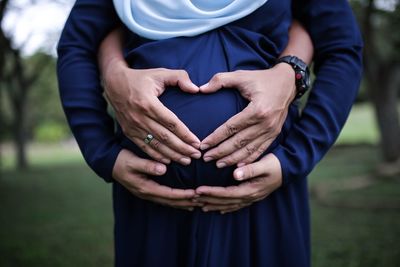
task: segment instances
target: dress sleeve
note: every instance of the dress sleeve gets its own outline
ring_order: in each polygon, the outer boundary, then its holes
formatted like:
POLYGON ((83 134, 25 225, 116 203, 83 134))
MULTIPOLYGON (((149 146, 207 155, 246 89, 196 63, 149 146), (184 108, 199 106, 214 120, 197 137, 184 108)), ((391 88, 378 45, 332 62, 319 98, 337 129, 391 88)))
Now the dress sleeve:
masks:
POLYGON ((121 149, 114 132, 114 120, 107 114, 107 104, 103 96, 97 64, 97 50, 102 40, 119 22, 111 0, 77 0, 70 14, 62 33, 57 50, 58 54, 57 71, 61 101, 69 124, 87 163, 97 174, 108 182, 112 181, 112 170, 117 156, 121 149))
POLYGON ((301 115, 291 128, 287 137, 273 152, 281 162, 283 177, 283 186, 299 178, 306 177, 334 143, 338 136, 347 118, 358 91, 362 73, 362 39, 355 19, 347 0, 337 0, 333 3, 329 0, 305 0, 299 1, 293 0, 294 16, 303 23, 312 38, 315 50, 314 61, 314 70, 316 78, 307 103, 301 115))

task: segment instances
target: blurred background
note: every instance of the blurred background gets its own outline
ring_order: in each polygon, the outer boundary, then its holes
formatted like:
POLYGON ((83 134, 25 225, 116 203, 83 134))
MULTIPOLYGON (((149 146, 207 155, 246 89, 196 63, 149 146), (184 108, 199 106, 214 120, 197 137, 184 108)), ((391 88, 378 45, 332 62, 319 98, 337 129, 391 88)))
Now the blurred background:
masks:
MULTIPOLYGON (((55 73, 55 46, 66 18, 74 1, 66 0, 0 0, 0 249, 0 266, 112 266, 113 257, 112 212, 110 187, 97 177, 85 164, 69 130, 60 104, 55 73)), ((380 266, 385 267, 400 266, 400 98, 400 4, 398 0, 352 0, 351 2, 364 36, 365 46, 365 75, 357 101, 342 134, 333 148, 310 176, 310 188, 312 212, 312 266, 380 266)))

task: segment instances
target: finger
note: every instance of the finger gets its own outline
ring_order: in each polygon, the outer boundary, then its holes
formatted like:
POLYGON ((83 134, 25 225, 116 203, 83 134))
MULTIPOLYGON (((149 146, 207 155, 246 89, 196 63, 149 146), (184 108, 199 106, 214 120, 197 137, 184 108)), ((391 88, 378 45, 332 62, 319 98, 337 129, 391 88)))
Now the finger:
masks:
POLYGON ((153 139, 149 145, 145 143, 144 140, 134 137, 130 137, 130 138, 137 146, 141 148, 142 152, 143 151, 153 159, 157 161, 161 162, 165 164, 169 164, 171 161, 168 157, 167 155, 164 155, 153 148, 150 144, 152 143, 158 141, 153 139))
POLYGON ((192 189, 178 189, 172 188, 162 185, 161 185, 150 179, 143 179, 140 184, 140 188, 138 188, 139 194, 151 197, 161 198, 173 200, 183 200, 188 199, 186 200, 192 199, 195 195, 195 191, 192 189))
MULTIPOLYGON (((134 142, 136 144, 146 153, 151 153, 155 151, 161 154, 164 159, 163 163, 169 164, 171 159, 174 161, 178 162, 183 165, 188 165, 192 162, 190 158, 178 153, 174 151, 164 144, 160 142, 157 138, 153 138, 150 142, 151 143, 146 143, 143 139, 134 137, 132 138, 131 138, 134 142)), ((142 131, 141 132, 144 137, 145 133, 146 132, 142 131)))
MULTIPOLYGON (((191 158, 184 155, 178 153, 172 150, 168 147, 160 142, 157 138, 153 138, 149 143, 144 142, 144 140, 137 138, 132 138, 135 144, 136 144, 146 153, 150 156, 153 156, 149 153, 154 153, 154 151, 161 154, 162 161, 161 159, 160 161, 166 164, 169 164, 171 159, 174 161, 178 162, 183 165, 189 165, 191 162, 191 158)), ((144 131, 143 134, 144 136, 144 131)))
POLYGON ((165 85, 170 86, 179 86, 179 88, 183 91, 190 93, 198 93, 199 91, 199 87, 192 82, 188 74, 185 70, 165 70, 162 74, 162 76, 164 80, 165 85))
MULTIPOLYGON (((146 124, 150 127, 151 134, 158 139, 160 143, 170 148, 169 151, 174 151, 175 155, 180 154, 182 158, 183 156, 197 158, 197 159, 201 157, 201 152, 193 147, 185 143, 174 134, 158 123, 154 121, 150 121, 146 124)), ((173 155, 169 155, 168 158, 173 158, 173 155)), ((163 153, 164 155, 168 155, 168 154, 163 153)))
POLYGON ((249 183, 244 183, 237 186, 219 187, 205 186, 201 186, 195 190, 198 195, 204 195, 219 198, 243 198, 247 201, 254 197, 254 194, 257 193, 257 189, 254 187, 249 183))
POLYGON ((202 210, 205 212, 214 211, 222 211, 236 209, 240 209, 241 205, 235 204, 233 205, 207 205, 203 207, 202 206, 202 210))
POLYGON ((192 133, 188 128, 172 111, 167 108, 160 102, 158 98, 156 98, 156 104, 152 105, 150 109, 150 114, 152 119, 162 125, 167 129, 174 134, 180 139, 187 144, 195 148, 199 148, 200 144, 200 141, 197 136, 192 133))
MULTIPOLYGON (((216 162, 217 166, 217 167, 221 168, 226 166, 230 166, 240 162, 247 158, 258 158, 261 154, 265 152, 267 147, 272 143, 273 139, 267 139, 267 141, 264 145, 263 142, 266 137, 262 136, 257 138, 242 148, 227 156, 222 158, 216 162)), ((249 163, 253 161, 248 161, 249 163)))
POLYGON ((240 204, 244 202, 244 200, 243 199, 235 198, 228 198, 212 197, 204 195, 194 199, 195 202, 197 203, 201 203, 218 205, 225 205, 240 204))
POLYGON ((241 206, 237 207, 234 207, 230 209, 221 210, 221 214, 231 213, 239 210, 249 206, 252 205, 250 204, 252 203, 241 206))
POLYGON ((151 160, 140 158, 136 156, 132 153, 128 151, 126 152, 129 153, 131 157, 130 158, 126 160, 126 164, 131 172, 157 176, 165 174, 166 170, 166 166, 164 164, 151 160))
POLYGON ((238 71, 234 71, 236 72, 224 72, 218 73, 213 76, 208 83, 200 87, 200 92, 205 93, 212 93, 218 91, 219 89, 226 88, 231 88, 240 86, 240 84, 242 77, 238 71))
POLYGON ((270 140, 268 140, 261 145, 253 154, 248 157, 245 158, 241 160, 240 161, 238 168, 239 167, 252 163, 262 155, 269 147, 273 141, 272 139, 270 140))
POLYGON ((251 164, 246 165, 242 167, 235 169, 233 175, 236 180, 240 181, 247 180, 249 179, 259 177, 257 176, 267 175, 268 169, 268 167, 265 160, 261 159, 260 161, 257 161, 251 164))
POLYGON ((147 200, 158 203, 162 205, 169 206, 175 208, 179 208, 192 210, 196 207, 200 207, 203 206, 192 202, 189 200, 171 200, 162 198, 154 197, 147 197, 149 198, 145 200, 147 200))
POLYGON ((205 150, 209 148, 209 147, 213 147, 220 143, 224 140, 228 138, 242 130, 256 123, 252 117, 252 108, 250 104, 239 113, 232 117, 227 121, 216 129, 213 133, 208 136, 201 142, 200 149, 205 150))
MULTIPOLYGON (((233 153, 242 149, 243 148, 256 148, 262 144, 263 140, 263 135, 260 136, 261 132, 258 125, 253 125, 238 132, 238 133, 219 144, 218 146, 206 152, 203 157, 205 161, 217 160, 232 154, 233 153), (255 143, 250 147, 246 147, 252 142, 255 143), (253 141, 257 141, 256 143, 253 141)), ((251 155, 247 153, 247 155, 240 157, 239 160, 245 157, 251 155)), ((247 151, 245 149, 241 152, 247 151)))

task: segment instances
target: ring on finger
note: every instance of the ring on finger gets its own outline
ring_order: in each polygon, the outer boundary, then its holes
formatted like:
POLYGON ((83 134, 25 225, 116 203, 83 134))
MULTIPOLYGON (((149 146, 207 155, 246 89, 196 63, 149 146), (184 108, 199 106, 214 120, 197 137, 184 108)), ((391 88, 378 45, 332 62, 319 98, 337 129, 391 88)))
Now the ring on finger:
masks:
POLYGON ((148 135, 144 138, 144 142, 147 144, 150 144, 151 142, 154 138, 154 136, 153 135, 149 133, 150 134, 146 134, 148 135))

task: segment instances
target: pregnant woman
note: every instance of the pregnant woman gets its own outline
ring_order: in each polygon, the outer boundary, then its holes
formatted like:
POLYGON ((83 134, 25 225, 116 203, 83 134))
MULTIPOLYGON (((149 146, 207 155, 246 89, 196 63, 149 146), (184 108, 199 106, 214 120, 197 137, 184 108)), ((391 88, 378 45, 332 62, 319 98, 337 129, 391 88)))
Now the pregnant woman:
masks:
MULTIPOLYGON (((289 28, 294 14, 306 27, 315 45, 315 70, 317 78, 305 108, 300 117, 295 104, 290 106, 287 118, 280 134, 268 148, 267 155, 255 163, 239 168, 244 171, 253 168, 253 174, 244 173, 245 178, 253 178, 239 184, 232 177, 233 167, 221 160, 217 161, 219 154, 211 150, 204 155, 204 160, 180 160, 185 166, 172 162, 163 176, 151 177, 159 183, 174 188, 195 190, 197 203, 233 203, 241 199, 223 191, 266 185, 272 191, 254 199, 251 206, 223 215, 218 212, 203 212, 200 208, 191 212, 159 205, 140 198, 131 193, 127 180, 117 174, 124 165, 121 155, 128 149, 143 157, 148 157, 136 144, 145 139, 150 146, 139 146, 150 155, 162 160, 165 155, 170 153, 151 145, 154 140, 148 134, 159 135, 145 128, 140 138, 133 136, 129 139, 119 130, 114 134, 113 121, 107 114, 96 66, 97 49, 104 36, 119 24, 111 2, 106 0, 78 0, 72 11, 60 40, 58 70, 61 97, 69 122, 87 161, 99 175, 110 181, 114 172, 113 188, 115 224, 116 266, 309 266, 309 215, 306 176, 332 145, 344 123, 356 94, 361 74, 361 39, 348 3, 344 0, 336 1, 334 6, 329 0, 291 1, 287 0, 251 1, 220 1, 214 6, 202 1, 156 1, 151 5, 152 1, 115 1, 118 14, 128 29, 125 33, 125 59, 132 68, 142 70, 142 76, 149 70, 160 68, 160 77, 170 70, 185 69, 191 80, 186 77, 171 78, 165 85, 173 85, 160 94, 160 101, 180 118, 190 131, 201 140, 242 109, 258 102, 249 95, 242 96, 232 86, 245 93, 246 89, 233 81, 239 76, 243 80, 273 66, 287 44, 289 28), (271 167, 266 162, 277 162, 282 171, 274 174, 275 184, 271 186, 258 180, 268 180, 261 169, 271 167), (193 17, 193 24, 185 22, 183 29, 171 28, 165 21, 179 22, 194 10, 204 10, 193 17), (212 94, 188 94, 178 89, 197 91, 190 83, 197 85, 209 84, 200 88, 202 92, 209 93, 223 87, 229 87, 212 94), (195 23, 205 15, 227 9, 231 11, 195 23), (269 161, 272 156, 278 161, 269 161), (183 6, 189 9, 176 9, 183 6)), ((198 158, 197 150, 192 148, 193 157, 198 158)), ((110 95, 115 108, 118 101, 110 95)), ((239 172, 235 169, 235 177, 240 178, 239 172)), ((187 146, 181 153, 189 152, 187 146)))

